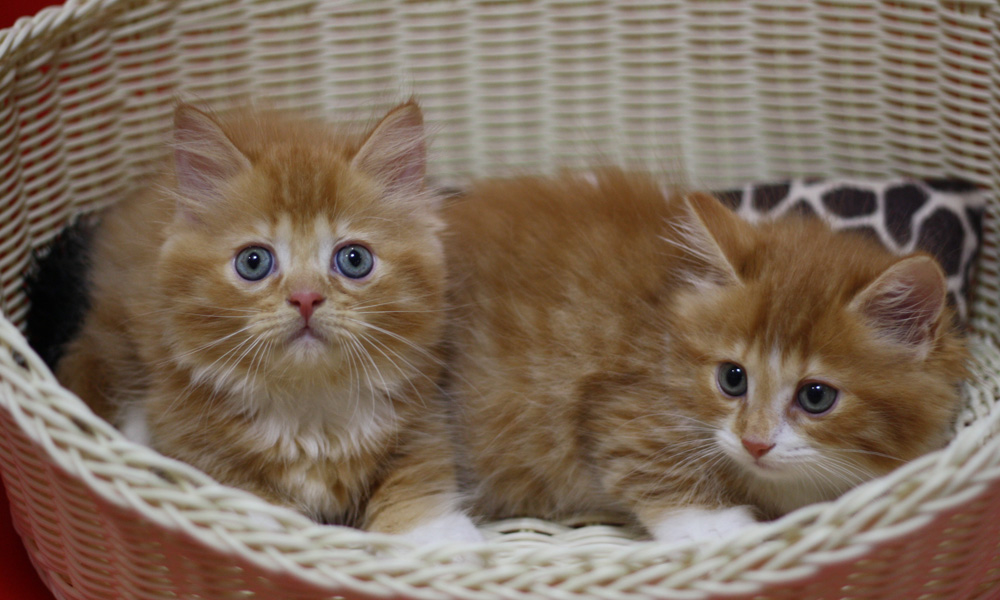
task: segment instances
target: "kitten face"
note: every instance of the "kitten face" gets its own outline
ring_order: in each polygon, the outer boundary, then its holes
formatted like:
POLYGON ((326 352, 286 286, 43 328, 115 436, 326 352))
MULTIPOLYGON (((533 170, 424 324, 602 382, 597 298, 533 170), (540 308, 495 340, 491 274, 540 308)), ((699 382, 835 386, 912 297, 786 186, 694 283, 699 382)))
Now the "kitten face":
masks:
POLYGON ((412 352, 411 344, 422 346, 433 340, 438 324, 433 308, 440 306, 440 266, 434 259, 432 235, 422 241, 428 256, 410 256, 392 240, 392 231, 374 221, 336 222, 323 215, 301 218, 282 214, 272 221, 261 221, 245 232, 232 232, 220 240, 206 236, 184 249, 173 249, 164 260, 164 269, 172 276, 185 276, 185 295, 177 299, 177 319, 184 322, 192 337, 179 340, 181 354, 189 351, 192 364, 209 365, 203 376, 233 384, 239 379, 252 385, 258 377, 286 382, 321 369, 331 374, 352 371, 353 379, 369 377, 371 386, 383 383, 379 379, 406 365, 405 360, 412 352), (267 263, 265 274, 256 280, 246 278, 238 270, 246 262, 267 263), (362 276, 345 271, 352 257, 362 266, 370 261, 369 271, 362 276), (409 322, 397 317, 408 313, 409 322))
POLYGON ((861 482, 873 478, 898 464, 880 443, 880 425, 873 423, 866 413, 865 399, 852 392, 855 381, 850 373, 829 368, 820 357, 797 348, 764 347, 741 344, 714 368, 707 364, 703 369, 705 400, 716 404, 718 413, 713 441, 745 477, 768 486, 772 484, 788 487, 812 487, 815 498, 833 497, 861 482), (841 429, 852 429, 852 421, 859 420, 852 435, 841 435, 841 429))
POLYGON ((176 292, 163 303, 177 326, 172 329, 176 360, 194 370, 196 379, 230 391, 276 391, 309 383, 326 386, 350 386, 354 396, 363 389, 389 390, 423 366, 441 328, 444 274, 437 219, 421 188, 392 189, 353 163, 342 147, 291 145, 275 147, 218 185, 218 197, 194 208, 193 214, 180 213, 168 236, 158 265, 161 285, 176 292))
MULTIPOLYGON (((723 283, 695 287, 698 291, 679 294, 674 358, 680 366, 670 370, 675 373, 697 373, 685 384, 698 393, 680 401, 686 412, 711 428, 709 444, 761 504, 783 513, 804 503, 833 498, 859 483, 881 475, 944 442, 956 392, 952 378, 940 374, 960 371, 960 351, 946 360, 935 350, 945 342, 928 333, 924 336, 897 327, 900 322, 914 322, 918 303, 937 301, 908 287, 905 310, 885 317, 864 308, 859 301, 875 294, 884 300, 899 292, 897 287, 876 277, 881 271, 905 280, 910 264, 924 259, 899 260, 873 253, 847 252, 844 238, 821 234, 817 228, 779 224, 754 239, 748 230, 743 253, 731 253, 732 276, 723 283), (796 254, 816 254, 799 261, 781 259, 796 254), (841 264, 833 265, 822 256, 844 256, 841 264), (828 247, 808 248, 823 239, 828 247)), ((933 279, 935 267, 915 264, 933 279)))

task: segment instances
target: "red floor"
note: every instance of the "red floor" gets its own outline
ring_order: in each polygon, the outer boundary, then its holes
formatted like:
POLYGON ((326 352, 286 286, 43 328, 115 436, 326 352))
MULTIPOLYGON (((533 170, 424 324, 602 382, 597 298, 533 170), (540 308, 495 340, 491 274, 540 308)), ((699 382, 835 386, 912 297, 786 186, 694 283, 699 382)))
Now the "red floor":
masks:
MULTIPOLYGON (((28 558, 20 539, 14 530, 11 522, 7 497, 0 482, 0 600, 51 600, 55 597, 42 584, 28 558)), ((2 0, 0 4, 0 28, 10 27, 19 17, 33 14, 46 6, 59 3, 45 0, 2 0)))
POLYGON ((54 598, 41 581, 30 562, 19 537, 14 530, 10 518, 9 507, 6 495, 0 484, 0 600, 50 600, 54 598))

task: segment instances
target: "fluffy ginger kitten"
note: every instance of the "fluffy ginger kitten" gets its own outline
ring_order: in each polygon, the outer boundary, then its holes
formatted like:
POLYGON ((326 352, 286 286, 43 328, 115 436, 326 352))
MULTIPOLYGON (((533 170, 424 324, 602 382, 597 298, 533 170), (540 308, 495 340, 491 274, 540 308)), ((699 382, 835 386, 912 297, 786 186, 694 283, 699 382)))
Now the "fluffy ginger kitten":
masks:
POLYGON ((942 271, 928 255, 894 256, 857 235, 833 233, 820 221, 795 219, 750 226, 708 195, 666 198, 652 178, 607 169, 593 178, 574 176, 483 181, 447 210, 449 271, 453 272, 454 344, 450 383, 475 513, 490 518, 521 516, 556 518, 574 513, 609 512, 637 521, 659 540, 710 539, 762 518, 774 518, 809 503, 826 500, 944 444, 957 410, 966 354, 960 337, 953 330, 942 271))
POLYGON ((129 437, 204 470, 219 481, 245 489, 321 521, 407 535, 416 541, 480 539, 477 529, 458 509, 453 464, 437 387, 445 289, 445 270, 437 202, 424 186, 425 142, 421 110, 413 101, 393 109, 364 137, 321 123, 246 108, 218 118, 183 103, 176 108, 172 169, 145 191, 109 210, 95 236, 90 281, 92 308, 58 368, 60 380, 129 437))

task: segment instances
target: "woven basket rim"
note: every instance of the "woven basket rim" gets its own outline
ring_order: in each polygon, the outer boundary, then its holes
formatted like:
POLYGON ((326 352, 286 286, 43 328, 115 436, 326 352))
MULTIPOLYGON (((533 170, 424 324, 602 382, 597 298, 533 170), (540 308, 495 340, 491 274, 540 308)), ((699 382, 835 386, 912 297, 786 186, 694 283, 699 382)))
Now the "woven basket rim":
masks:
POLYGON ((73 27, 94 19, 99 15, 124 11, 130 6, 149 4, 155 0, 67 0, 64 4, 45 7, 34 15, 19 18, 12 26, 0 30, 0 57, 6 62, 16 62, 38 53, 43 46, 36 43, 41 39, 46 38, 65 28, 73 27))
MULTIPOLYGON (((754 594, 765 584, 804 580, 828 565, 862 558, 872 548, 915 532, 949 510, 967 505, 1000 479, 1000 409, 994 401, 999 395, 1000 345, 994 325, 983 325, 972 343, 976 360, 966 393, 988 401, 970 404, 963 418, 964 427, 948 447, 905 464, 891 474, 855 488, 834 501, 808 506, 771 523, 752 526, 716 543, 701 545, 626 540, 620 537, 586 535, 604 526, 590 525, 579 529, 534 519, 514 519, 482 526, 490 539, 484 544, 417 547, 395 537, 314 523, 289 509, 273 506, 247 492, 218 484, 201 471, 130 442, 60 385, 10 321, 0 317, 0 404, 51 468, 82 483, 95 497, 169 532, 182 533, 213 552, 243 559, 263 571, 296 578, 320 589, 384 597, 404 595, 432 599, 459 595, 484 598, 498 595, 473 586, 480 572, 502 573, 488 582, 519 596, 580 597, 580 588, 563 588, 552 582, 561 577, 587 575, 611 597, 627 587, 632 595, 647 581, 651 589, 669 596, 703 598, 707 594, 754 594), (532 542, 548 533, 560 536, 558 545, 532 542), (432 575, 447 583, 441 587, 428 585, 432 575), (625 576, 621 565, 634 569, 625 576)), ((132 16, 128 11, 159 17, 184 4, 181 0, 69 0, 65 5, 49 7, 0 32, 0 78, 5 86, 15 79, 18 64, 44 64, 47 42, 84 39, 109 20, 132 16)), ((987 286, 975 290, 981 308, 973 321, 985 323, 996 312, 987 286)), ((998 204, 994 196, 989 207, 989 227, 996 228, 998 204)), ((963 4, 995 8, 995 0, 975 0, 963 4)), ((835 171, 835 162, 824 154, 818 163, 835 171)), ((249 17, 260 2, 244 2, 249 17)), ((113 101, 125 103, 125 96, 108 95, 113 101)), ((837 12, 840 8, 827 6, 816 10, 837 12)), ((212 11, 228 2, 215 0, 212 11)), ((978 165, 978 153, 968 160, 978 165)))
MULTIPOLYGON (((969 486, 943 486, 935 472, 954 464, 981 465, 988 460, 1000 464, 1000 409, 994 408, 963 429, 949 446, 905 464, 886 476, 857 487, 834 501, 807 506, 771 523, 757 524, 709 545, 636 541, 620 545, 585 544, 569 546, 509 548, 500 543, 415 546, 394 536, 364 532, 338 526, 317 524, 287 508, 273 506, 247 492, 218 484, 199 470, 129 441, 95 414, 77 397, 61 386, 10 321, 0 318, 0 337, 12 350, 0 356, 1 379, 9 380, 26 372, 16 361, 26 364, 31 378, 24 384, 43 390, 49 402, 45 408, 50 420, 44 428, 25 426, 25 434, 45 449, 64 472, 87 481, 91 490, 103 499, 166 528, 189 534, 210 548, 239 549, 240 556, 270 570, 278 567, 272 553, 309 552, 310 561, 284 560, 279 564, 305 580, 327 588, 346 584, 360 591, 385 593, 387 588, 351 574, 351 567, 369 560, 393 558, 395 574, 414 573, 431 565, 459 565, 471 555, 495 565, 514 564, 542 567, 573 563, 589 569, 612 562, 636 567, 682 571, 697 563, 699 571, 716 571, 713 580, 720 584, 739 584, 739 559, 767 542, 773 550, 766 555, 754 554, 774 578, 802 578, 801 555, 808 553, 810 569, 863 554, 866 547, 921 528, 938 512, 980 494, 989 480, 1000 477, 1000 468, 968 474, 969 486), (914 488, 928 488, 919 495, 921 503, 938 492, 935 506, 906 507, 906 498, 916 493, 914 488), (110 458, 119 462, 112 480, 100 476, 110 458), (281 532, 261 525, 259 515, 266 515, 284 527, 281 532), (69 449, 59 447, 73 437, 84 436, 69 449), (335 579, 324 566, 342 570, 335 579), (168 473, 175 483, 153 473, 168 473), (49 434, 58 429, 59 443, 49 434), (154 499, 165 499, 160 507, 154 499)), ((971 342, 976 351, 992 354, 994 366, 1000 366, 1000 349, 991 338, 976 337, 971 342)), ((6 406, 18 419, 30 421, 17 405, 6 406)), ((407 587, 408 593, 423 596, 428 590, 407 587)), ((522 519, 511 523, 532 523, 538 520, 522 519)), ((0 404, 10 404, 3 395, 0 404)), ((464 569, 483 568, 469 564, 464 569)))

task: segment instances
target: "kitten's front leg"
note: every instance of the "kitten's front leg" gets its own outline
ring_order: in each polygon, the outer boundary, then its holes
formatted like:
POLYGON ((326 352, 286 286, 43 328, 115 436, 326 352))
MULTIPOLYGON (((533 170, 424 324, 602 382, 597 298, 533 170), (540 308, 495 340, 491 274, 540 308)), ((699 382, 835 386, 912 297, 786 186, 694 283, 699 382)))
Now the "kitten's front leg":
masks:
POLYGON ((393 467, 386 477, 374 491, 367 507, 364 526, 366 530, 397 534, 414 543, 424 545, 439 543, 458 542, 474 543, 483 541, 484 537, 474 523, 460 508, 461 503, 457 488, 453 459, 444 431, 429 436, 426 432, 416 432, 393 462, 393 467))
POLYGON ((130 403, 124 406, 121 410, 116 424, 124 436, 129 440, 135 443, 151 447, 153 446, 152 437, 149 427, 146 408, 141 399, 133 399, 130 403))
MULTIPOLYGON (((80 334, 67 345, 65 353, 56 367, 56 374, 60 384, 70 390, 86 403, 96 415, 112 423, 116 412, 116 402, 112 395, 112 382, 116 380, 113 364, 125 364, 128 357, 116 356, 123 353, 117 348, 112 351, 101 342, 111 336, 101 336, 95 331, 99 327, 90 320, 86 321, 80 334)), ((128 346, 124 342, 120 346, 128 346)))
POLYGON ((751 508, 747 506, 739 506, 724 508, 711 508, 695 506, 667 509, 656 515, 647 514, 643 521, 648 530, 657 541, 671 542, 708 541, 718 540, 744 527, 757 522, 751 508))
POLYGON ((468 516, 458 510, 450 509, 438 516, 418 522, 415 527, 398 535, 410 542, 418 545, 453 542, 458 543, 475 543, 484 541, 483 535, 468 516))
POLYGON ((458 508, 459 502, 456 494, 443 491, 438 493, 409 489, 405 486, 392 485, 390 490, 383 486, 372 499, 365 525, 367 530, 399 535, 414 544, 427 545, 438 543, 476 543, 484 540, 483 535, 468 516, 458 508), (414 493, 418 497, 407 497, 414 493))

